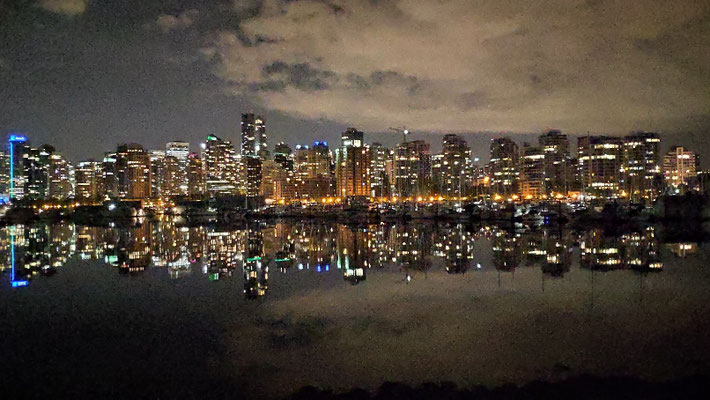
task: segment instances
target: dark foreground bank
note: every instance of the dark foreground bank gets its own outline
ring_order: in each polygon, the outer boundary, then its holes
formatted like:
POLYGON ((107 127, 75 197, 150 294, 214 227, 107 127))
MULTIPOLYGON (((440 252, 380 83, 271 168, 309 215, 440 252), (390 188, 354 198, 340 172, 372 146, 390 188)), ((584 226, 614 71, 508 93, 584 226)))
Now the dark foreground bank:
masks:
MULTIPOLYGON (((386 382, 373 392, 358 388, 343 392, 335 392, 310 386, 301 389, 283 400, 412 400, 439 399, 456 400, 460 399, 491 400, 514 399, 645 399, 650 400, 673 399, 707 399, 710 394, 710 379, 706 376, 694 376, 661 383, 653 383, 630 377, 610 377, 606 378, 583 375, 555 383, 538 381, 521 386, 509 385, 493 388, 478 386, 467 388, 461 388, 450 382, 434 383, 424 383, 416 387, 394 382, 386 382)), ((71 398, 75 399, 94 398, 167 399, 249 399, 240 389, 225 382, 207 382, 196 387, 184 387, 180 382, 164 383, 156 385, 135 385, 130 390, 110 391, 110 384, 95 382, 107 390, 93 390, 85 383, 93 377, 77 377, 81 390, 70 389, 50 392, 41 389, 41 381, 36 387, 4 385, 4 398, 71 398)))

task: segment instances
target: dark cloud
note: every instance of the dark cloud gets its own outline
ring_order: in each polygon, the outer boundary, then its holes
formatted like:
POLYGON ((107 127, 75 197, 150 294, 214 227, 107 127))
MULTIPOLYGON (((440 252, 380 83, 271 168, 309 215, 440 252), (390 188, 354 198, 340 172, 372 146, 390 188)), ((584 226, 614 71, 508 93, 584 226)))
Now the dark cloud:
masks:
MULTIPOLYGON (((347 124, 372 132, 387 132, 387 127, 405 125, 420 135, 433 132, 536 132, 553 127, 571 133, 591 132, 621 134, 637 129, 675 133, 682 144, 710 147, 696 138, 709 133, 710 39, 710 3, 693 1, 553 0, 532 3, 525 0, 447 0, 434 2, 413 0, 294 0, 126 0, 119 2, 72 0, 30 0, 0 3, 0 95, 3 99, 0 130, 23 130, 36 142, 50 142, 74 158, 94 157, 121 141, 134 140, 155 148, 170 139, 182 138, 197 142, 210 132, 236 140, 241 111, 251 110, 267 114, 273 139, 301 143, 315 139, 333 140, 347 124), (73 148, 79 138, 86 146, 73 148)), ((388 135, 372 133, 370 137, 388 143, 388 135)))
POLYGON ((281 61, 277 61, 263 67, 263 75, 267 78, 268 82, 273 82, 275 77, 277 82, 282 82, 284 87, 288 85, 300 90, 309 91, 325 90, 338 81, 336 74, 330 71, 321 70, 314 68, 309 63, 288 64, 281 61))

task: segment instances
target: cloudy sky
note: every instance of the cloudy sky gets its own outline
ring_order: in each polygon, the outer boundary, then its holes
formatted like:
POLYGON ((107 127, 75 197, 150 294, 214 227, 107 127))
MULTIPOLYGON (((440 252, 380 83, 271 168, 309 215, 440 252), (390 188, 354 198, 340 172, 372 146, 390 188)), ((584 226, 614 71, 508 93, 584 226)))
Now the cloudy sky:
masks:
POLYGON ((387 132, 389 127, 406 126, 436 144, 441 133, 458 132, 467 135, 477 154, 485 155, 488 139, 499 132, 515 135, 557 128, 571 134, 591 133, 625 134, 632 130, 652 130, 666 134, 666 143, 677 142, 710 154, 710 62, 710 3, 706 1, 614 0, 306 0, 33 0, 7 0, 0 2, 0 131, 23 131, 37 144, 49 142, 73 159, 97 157, 120 142, 135 141, 157 148, 170 139, 183 139, 196 143, 210 133, 236 140, 241 111, 264 113, 273 140, 284 140, 293 145, 317 139, 337 140, 341 130, 351 125, 366 131, 369 139, 393 143, 399 137, 387 132))

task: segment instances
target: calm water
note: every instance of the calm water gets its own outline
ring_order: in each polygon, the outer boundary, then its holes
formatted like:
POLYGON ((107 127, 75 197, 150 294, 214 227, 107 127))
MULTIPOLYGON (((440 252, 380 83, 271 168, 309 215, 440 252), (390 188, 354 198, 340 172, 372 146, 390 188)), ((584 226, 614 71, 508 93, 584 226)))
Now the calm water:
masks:
POLYGON ((613 231, 591 228, 580 232, 421 223, 351 226, 311 222, 256 223, 241 227, 187 227, 167 221, 123 227, 89 227, 70 224, 4 227, 0 232, 0 376, 5 386, 39 397, 60 391, 96 395, 204 394, 228 390, 256 397, 283 396, 307 384, 342 389, 355 386, 373 388, 388 380, 417 384, 426 381, 453 381, 461 385, 523 383, 538 379, 555 380, 582 373, 630 375, 656 381, 710 371, 710 274, 708 246, 703 242, 680 241, 661 225, 613 231))

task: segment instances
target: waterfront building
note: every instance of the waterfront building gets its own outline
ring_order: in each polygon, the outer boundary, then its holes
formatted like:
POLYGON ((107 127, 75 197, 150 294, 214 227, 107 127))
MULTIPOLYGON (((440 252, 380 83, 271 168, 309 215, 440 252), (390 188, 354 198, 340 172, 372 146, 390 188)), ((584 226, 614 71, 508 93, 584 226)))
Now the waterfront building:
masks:
POLYGON ((575 171, 570 166, 569 142, 567 136, 563 134, 558 130, 551 130, 541 135, 538 140, 539 148, 544 152, 544 189, 547 195, 554 193, 567 193, 570 189, 570 176, 575 171))
POLYGON ((520 191, 523 198, 528 200, 541 198, 545 193, 545 169, 546 165, 545 161, 546 155, 543 148, 531 146, 525 143, 523 147, 521 158, 520 179, 520 191))
POLYGON ((149 150, 148 152, 150 164, 151 177, 150 181, 151 191, 151 196, 156 198, 165 196, 162 190, 163 188, 163 174, 165 155, 165 150, 149 150))
POLYGON ((356 196, 370 196, 370 155, 369 148, 363 145, 363 132, 358 131, 354 128, 348 128, 341 136, 341 148, 336 150, 335 155, 335 164, 336 190, 337 196, 343 197, 356 196))
POLYGON ((204 145, 202 158, 204 165, 206 192, 212 197, 227 195, 235 195, 237 191, 237 178, 238 174, 237 165, 234 149, 230 141, 226 141, 214 135, 209 135, 204 145))
POLYGON ((149 153, 139 144, 132 143, 118 146, 116 154, 116 174, 118 185, 118 193, 121 198, 132 199, 143 199, 151 197, 152 190, 151 186, 152 182, 151 166, 149 153))
POLYGON ((598 198, 607 199, 617 198, 620 194, 620 186, 622 167, 622 139, 617 137, 601 136, 584 136, 578 138, 578 173, 582 188, 587 194, 598 198))
POLYGON ((304 200, 308 199, 312 200, 334 195, 335 189, 334 185, 333 172, 334 168, 332 160, 332 155, 326 141, 315 141, 312 146, 297 146, 295 156, 294 164, 296 184, 295 185, 296 197, 304 200))
POLYGON ((44 145, 37 148, 29 148, 24 155, 23 166, 25 181, 24 197, 35 200, 43 200, 49 198, 49 187, 51 163, 51 156, 55 152, 55 148, 49 145, 44 145))
POLYGON ((419 196, 428 195, 431 184, 431 171, 432 161, 429 143, 422 140, 415 140, 401 143, 395 147, 393 159, 394 164, 393 169, 395 190, 394 194, 399 197, 406 198, 414 196, 419 196))
POLYGON ((121 196, 119 196, 117 168, 117 154, 113 152, 106 152, 101 165, 101 181, 100 186, 101 188, 100 197, 117 198, 121 196))
POLYGON ((432 178, 434 191, 438 194, 450 197, 454 196, 458 197, 462 197, 468 194, 472 185, 471 169, 472 165, 471 151, 467 143, 462 137, 452 134, 448 134, 443 137, 442 153, 432 157, 432 178))
POLYGON ((48 177, 49 181, 48 193, 48 197, 53 200, 65 200, 74 197, 74 174, 75 172, 72 164, 62 156, 59 154, 55 153, 50 156, 50 165, 48 177))
POLYGON ((10 199, 22 199, 25 195, 25 186, 27 179, 24 166, 24 159, 30 150, 30 145, 26 136, 19 134, 10 134, 8 142, 8 156, 9 160, 7 161, 8 169, 8 179, 9 183, 8 192, 10 199))
POLYGON ((374 142, 370 147, 370 177, 371 197, 388 197, 390 193, 390 185, 389 176, 387 173, 387 162, 391 152, 379 142, 374 142))
POLYGON ((635 132, 630 135, 626 136, 623 141, 623 157, 622 188, 628 195, 630 200, 637 202, 642 200, 653 201, 658 196, 660 189, 661 168, 660 163, 660 139, 657 134, 648 132, 635 132))
POLYGON ((189 160, 190 150, 190 146, 188 142, 178 141, 167 142, 165 152, 166 156, 174 156, 178 163, 178 168, 176 171, 176 176, 178 188, 178 195, 188 195, 189 189, 187 175, 187 168, 189 160))
POLYGON ((681 185, 689 185, 697 176, 699 168, 699 159, 695 153, 686 149, 681 146, 674 146, 664 155, 663 162, 663 172, 665 181, 667 186, 677 187, 681 185))
POLYGON ((490 173, 490 184, 492 193, 503 196, 518 195, 519 161, 519 152, 517 144, 512 140, 506 137, 493 139, 490 148, 490 161, 489 165, 490 173))
POLYGON ((186 175, 181 165, 181 161, 174 156, 170 155, 166 155, 162 162, 162 167, 160 173, 160 196, 166 198, 184 195, 183 186, 184 179, 186 175))
POLYGON ((201 199, 205 192, 205 174, 202 161, 197 153, 190 153, 188 157, 187 171, 188 195, 191 199, 201 199))
POLYGON ((75 198, 80 201, 92 202, 101 200, 102 196, 101 183, 101 163, 93 160, 86 161, 78 162, 75 172, 75 198))

